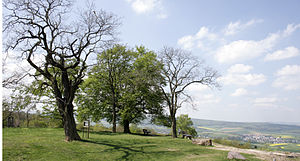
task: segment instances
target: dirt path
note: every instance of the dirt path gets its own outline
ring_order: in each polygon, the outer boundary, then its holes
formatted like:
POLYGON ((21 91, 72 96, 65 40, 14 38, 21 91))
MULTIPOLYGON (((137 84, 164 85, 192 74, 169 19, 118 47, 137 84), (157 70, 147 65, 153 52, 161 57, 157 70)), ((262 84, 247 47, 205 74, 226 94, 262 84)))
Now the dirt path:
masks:
POLYGON ((300 153, 293 153, 275 152, 271 152, 258 150, 252 149, 243 149, 232 147, 226 146, 219 144, 214 143, 214 147, 210 147, 210 149, 222 150, 227 151, 233 151, 241 153, 252 154, 256 156, 257 158, 268 161, 273 161, 275 158, 276 160, 277 161, 300 161, 300 153))

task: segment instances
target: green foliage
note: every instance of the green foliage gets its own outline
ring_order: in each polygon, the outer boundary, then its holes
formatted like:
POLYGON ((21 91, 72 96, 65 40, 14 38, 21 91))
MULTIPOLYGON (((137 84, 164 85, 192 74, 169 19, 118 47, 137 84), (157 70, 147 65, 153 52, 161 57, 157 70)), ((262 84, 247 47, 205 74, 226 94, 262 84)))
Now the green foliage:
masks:
POLYGON ((159 86, 165 82, 161 74, 162 64, 156 59, 156 55, 154 52, 146 50, 145 47, 136 47, 136 50, 128 49, 124 46, 120 45, 115 45, 114 47, 103 52, 97 57, 98 64, 89 71, 88 77, 80 87, 80 91, 76 98, 76 102, 78 106, 78 120, 82 121, 92 116, 92 120, 96 122, 104 118, 109 122, 112 123, 115 115, 117 120, 121 125, 125 120, 130 123, 137 123, 146 118, 146 114, 156 114, 162 111, 161 102, 162 104, 162 93, 159 86))
POLYGON ((251 143, 247 142, 245 143, 235 140, 230 140, 218 138, 217 138, 213 140, 213 142, 218 143, 224 145, 231 146, 239 148, 247 149, 251 149, 252 147, 251 143))
POLYGON ((186 115, 182 114, 177 118, 176 122, 177 124, 177 128, 181 130, 182 131, 184 131, 189 134, 193 136, 194 137, 198 136, 197 135, 197 133, 194 127, 193 128, 193 123, 191 119, 191 117, 190 119, 186 113, 186 115))
POLYGON ((151 119, 151 122, 157 125, 159 125, 163 126, 168 127, 170 128, 172 124, 170 116, 163 113, 156 115, 151 119))
MULTIPOLYGON (((98 123, 92 126, 91 124, 90 129, 91 133, 92 132, 111 131, 111 129, 107 127, 100 123, 98 123)), ((76 128, 78 129, 76 130, 82 130, 83 128, 83 122, 79 122, 81 123, 78 123, 76 128)))
POLYGON ((135 124, 131 124, 130 128, 132 133, 140 134, 144 133, 142 132, 144 131, 135 124))

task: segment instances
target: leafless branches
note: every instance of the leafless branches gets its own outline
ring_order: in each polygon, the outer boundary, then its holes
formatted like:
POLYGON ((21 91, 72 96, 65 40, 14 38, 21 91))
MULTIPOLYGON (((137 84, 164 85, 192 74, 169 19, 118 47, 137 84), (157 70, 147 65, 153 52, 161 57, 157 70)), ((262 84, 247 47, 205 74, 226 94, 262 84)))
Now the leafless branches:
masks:
POLYGON ((164 47, 160 54, 161 60, 164 65, 164 74, 167 83, 167 87, 160 87, 163 91, 166 101, 168 105, 173 127, 173 137, 177 137, 176 130, 176 119, 175 117, 177 109, 181 108, 183 103, 188 101, 191 97, 185 91, 187 87, 195 83, 199 83, 211 87, 220 87, 216 80, 219 75, 216 71, 209 67, 204 67, 203 62, 194 57, 188 52, 180 49, 176 49, 168 47, 164 47))
POLYGON ((75 122, 73 116, 73 107, 72 103, 74 99, 75 93, 82 82, 85 75, 85 71, 88 66, 88 58, 92 53, 100 52, 99 50, 115 40, 115 31, 119 23, 115 15, 106 12, 101 10, 97 12, 91 5, 77 17, 71 13, 72 0, 4 0, 3 4, 4 10, 3 28, 5 33, 6 51, 14 50, 20 53, 37 72, 37 75, 41 75, 45 81, 45 84, 52 88, 53 94, 55 95, 58 107, 66 122, 69 120, 69 125, 66 124, 65 130, 72 127, 73 132, 66 131, 66 140, 80 139, 79 135, 73 136, 68 136, 67 133, 71 134, 76 133, 75 122), (43 57, 43 63, 37 63, 33 60, 34 56, 39 56, 43 57), (76 21, 70 21, 71 18, 76 21))

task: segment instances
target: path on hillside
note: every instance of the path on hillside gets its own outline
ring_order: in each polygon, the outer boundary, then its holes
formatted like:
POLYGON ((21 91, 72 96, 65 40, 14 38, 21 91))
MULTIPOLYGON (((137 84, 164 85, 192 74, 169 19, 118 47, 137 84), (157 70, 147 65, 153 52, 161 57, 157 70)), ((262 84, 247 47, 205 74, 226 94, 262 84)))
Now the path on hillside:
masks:
POLYGON ((277 161, 293 161, 300 160, 300 153, 294 153, 274 152, 264 151, 252 149, 243 149, 227 146, 219 144, 213 143, 214 147, 210 147, 210 149, 222 150, 227 151, 233 151, 241 153, 252 154, 256 156, 257 158, 268 161, 273 161, 274 157, 276 160, 277 161))

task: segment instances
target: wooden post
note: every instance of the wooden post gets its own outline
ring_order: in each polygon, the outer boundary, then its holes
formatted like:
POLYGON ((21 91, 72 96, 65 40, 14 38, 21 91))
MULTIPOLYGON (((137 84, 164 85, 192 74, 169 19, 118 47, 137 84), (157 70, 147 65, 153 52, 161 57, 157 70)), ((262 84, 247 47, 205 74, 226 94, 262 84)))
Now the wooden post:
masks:
POLYGON ((89 140, 89 136, 90 124, 90 120, 88 120, 88 138, 89 140))
POLYGON ((84 125, 82 128, 83 135, 82 138, 84 138, 84 125))

